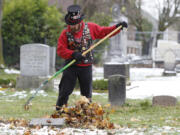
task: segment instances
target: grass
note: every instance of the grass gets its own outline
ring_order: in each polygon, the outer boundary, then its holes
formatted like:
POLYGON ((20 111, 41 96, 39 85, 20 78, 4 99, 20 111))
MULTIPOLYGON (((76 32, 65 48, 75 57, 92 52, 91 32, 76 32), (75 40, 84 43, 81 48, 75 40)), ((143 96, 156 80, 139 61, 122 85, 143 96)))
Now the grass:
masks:
MULTIPOLYGON (((174 127, 179 127, 180 123, 180 101, 178 101, 177 105, 173 107, 162 107, 158 106, 154 107, 153 108, 151 99, 140 100, 127 99, 125 104, 123 106, 114 108, 109 108, 104 111, 109 112, 111 113, 109 115, 110 121, 123 127, 142 128, 146 127, 147 129, 154 126, 159 127, 167 126, 174 127)), ((14 90, 16 89, 10 89, 10 88, 5 90, 4 95, 1 90, 0 93, 0 118, 9 119, 13 118, 14 119, 19 119, 23 118, 27 120, 31 120, 33 118, 37 118, 49 116, 55 111, 55 106, 58 94, 57 92, 53 91, 49 91, 47 92, 48 96, 39 96, 37 95, 32 101, 32 105, 30 109, 31 110, 25 111, 23 107, 25 103, 27 100, 31 95, 28 91, 27 93, 27 97, 21 99, 17 97, 19 96, 13 96, 13 95, 18 92, 14 90)), ((108 96, 94 95, 93 96, 93 102, 97 102, 103 105, 109 104, 108 100, 108 96)), ((4 78, 2 79, 9 78, 14 78, 14 79, 19 75, 13 74, 5 74, 1 69, 0 72, 0 78, 4 78)), ((74 105, 74 104, 80 96, 74 95, 72 94, 69 99, 69 106, 74 105)), ((95 91, 97 92, 102 93, 107 93, 107 91, 95 91)))
MULTIPOLYGON (((106 109, 106 112, 111 112, 109 116, 110 120, 110 121, 122 126, 134 127, 135 128, 140 127, 165 126, 178 127, 180 124, 180 101, 176 106, 172 107, 164 107, 156 106, 158 107, 153 107, 150 99, 142 100, 135 100, 127 99, 125 104, 123 106, 119 107, 106 109)), ((33 99, 31 108, 27 111, 24 110, 23 106, 26 101, 31 94, 27 94, 29 96, 23 99, 19 99, 17 96, 13 96, 15 92, 15 91, 9 89, 7 90, 6 91, 6 96, 1 93, 0 94, 0 117, 3 117, 4 119, 17 118, 17 119, 22 118, 29 120, 33 118, 36 118, 43 117, 51 115, 54 111, 58 93, 56 92, 47 92, 48 96, 38 96, 33 99)), ((103 105, 109 104, 107 96, 95 95, 93 97, 93 102, 97 102, 103 105)), ((72 94, 69 99, 69 106, 74 105, 74 103, 78 98, 79 100, 79 96, 75 95, 72 94)))
POLYGON ((0 79, 16 79, 18 75, 19 74, 6 74, 1 68, 0 71, 0 79))
POLYGON ((179 104, 175 107, 163 107, 157 106, 159 107, 153 107, 150 102, 150 101, 144 100, 129 100, 127 105, 126 103, 123 107, 121 107, 117 108, 115 112, 116 113, 114 113, 110 115, 112 121, 120 125, 125 125, 134 127, 145 126, 149 127, 154 126, 167 126, 178 127, 178 126, 180 123, 180 116, 179 118, 180 110, 180 104, 178 103, 179 104), (149 102, 148 104, 145 103, 149 102))

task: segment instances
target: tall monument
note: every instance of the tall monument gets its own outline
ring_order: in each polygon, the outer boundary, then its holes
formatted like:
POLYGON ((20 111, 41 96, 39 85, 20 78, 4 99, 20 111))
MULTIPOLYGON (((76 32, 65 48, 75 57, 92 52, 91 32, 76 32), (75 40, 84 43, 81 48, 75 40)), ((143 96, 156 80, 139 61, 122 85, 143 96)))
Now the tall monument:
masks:
MULTIPOLYGON (((110 38, 110 43, 107 54, 107 61, 105 62, 117 62, 119 63, 124 62, 126 58, 125 59, 127 52, 127 35, 126 31, 121 31, 120 33, 110 38)), ((112 16, 113 20, 110 24, 111 26, 123 21, 128 22, 127 16, 126 18, 122 13, 121 15, 121 11, 120 8, 118 4, 114 4, 112 8, 112 16)))
MULTIPOLYGON (((129 75, 129 64, 128 64, 126 59, 127 49, 127 33, 124 29, 123 31, 121 30, 122 31, 118 34, 110 38, 110 43, 106 56, 106 60, 104 64, 104 78, 107 78, 112 75, 119 74, 127 77, 128 79, 129 75)), ((112 8, 112 16, 113 20, 110 24, 111 26, 114 25, 118 24, 118 23, 123 21, 127 22, 128 21, 127 17, 124 16, 121 12, 120 8, 118 4, 114 4, 112 8)))

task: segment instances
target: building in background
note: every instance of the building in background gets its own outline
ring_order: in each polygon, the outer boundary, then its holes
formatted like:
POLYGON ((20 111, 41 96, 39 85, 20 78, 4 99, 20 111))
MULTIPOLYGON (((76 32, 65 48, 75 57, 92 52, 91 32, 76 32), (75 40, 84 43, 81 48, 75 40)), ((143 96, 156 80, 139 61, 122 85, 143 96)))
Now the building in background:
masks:
POLYGON ((57 7, 62 9, 62 11, 66 12, 67 7, 75 2, 73 1, 75 0, 49 0, 49 5, 55 5, 53 4, 57 5, 57 7))

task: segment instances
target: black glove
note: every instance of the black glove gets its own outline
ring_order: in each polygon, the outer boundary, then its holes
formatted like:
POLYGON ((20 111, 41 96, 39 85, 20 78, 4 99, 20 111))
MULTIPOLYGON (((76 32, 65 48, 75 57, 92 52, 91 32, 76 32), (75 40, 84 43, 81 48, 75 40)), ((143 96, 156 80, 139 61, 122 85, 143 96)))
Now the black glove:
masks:
POLYGON ((80 61, 84 59, 84 58, 80 52, 74 52, 73 51, 72 56, 76 61, 80 61))
POLYGON ((116 28, 117 28, 121 25, 122 26, 121 29, 129 27, 128 26, 128 24, 127 23, 123 21, 124 22, 121 22, 117 24, 116 23, 116 28))

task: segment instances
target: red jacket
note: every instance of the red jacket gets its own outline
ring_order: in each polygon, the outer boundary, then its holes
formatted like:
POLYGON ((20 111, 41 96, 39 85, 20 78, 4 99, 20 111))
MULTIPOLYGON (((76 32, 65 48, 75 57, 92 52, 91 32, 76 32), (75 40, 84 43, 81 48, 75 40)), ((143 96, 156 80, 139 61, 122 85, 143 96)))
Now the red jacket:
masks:
MULTIPOLYGON (((59 39, 58 40, 57 53, 61 58, 66 59, 70 59, 73 57, 71 56, 74 51, 69 49, 68 48, 68 42, 66 34, 67 31, 70 32, 70 28, 68 25, 67 29, 64 29, 60 35, 59 39)), ((99 39, 105 38, 104 37, 115 29, 116 29, 116 25, 107 27, 97 25, 97 24, 89 22, 90 23, 86 23, 88 24, 88 28, 89 28, 92 40, 99 39)), ((73 34, 73 35, 75 39, 76 40, 81 39, 83 31, 85 24, 82 20, 82 25, 80 29, 80 31, 77 31, 79 32, 73 34)), ((88 66, 92 64, 90 64, 76 64, 79 66, 88 66)), ((119 31, 114 34, 114 35, 120 32, 120 29, 119 31)))

